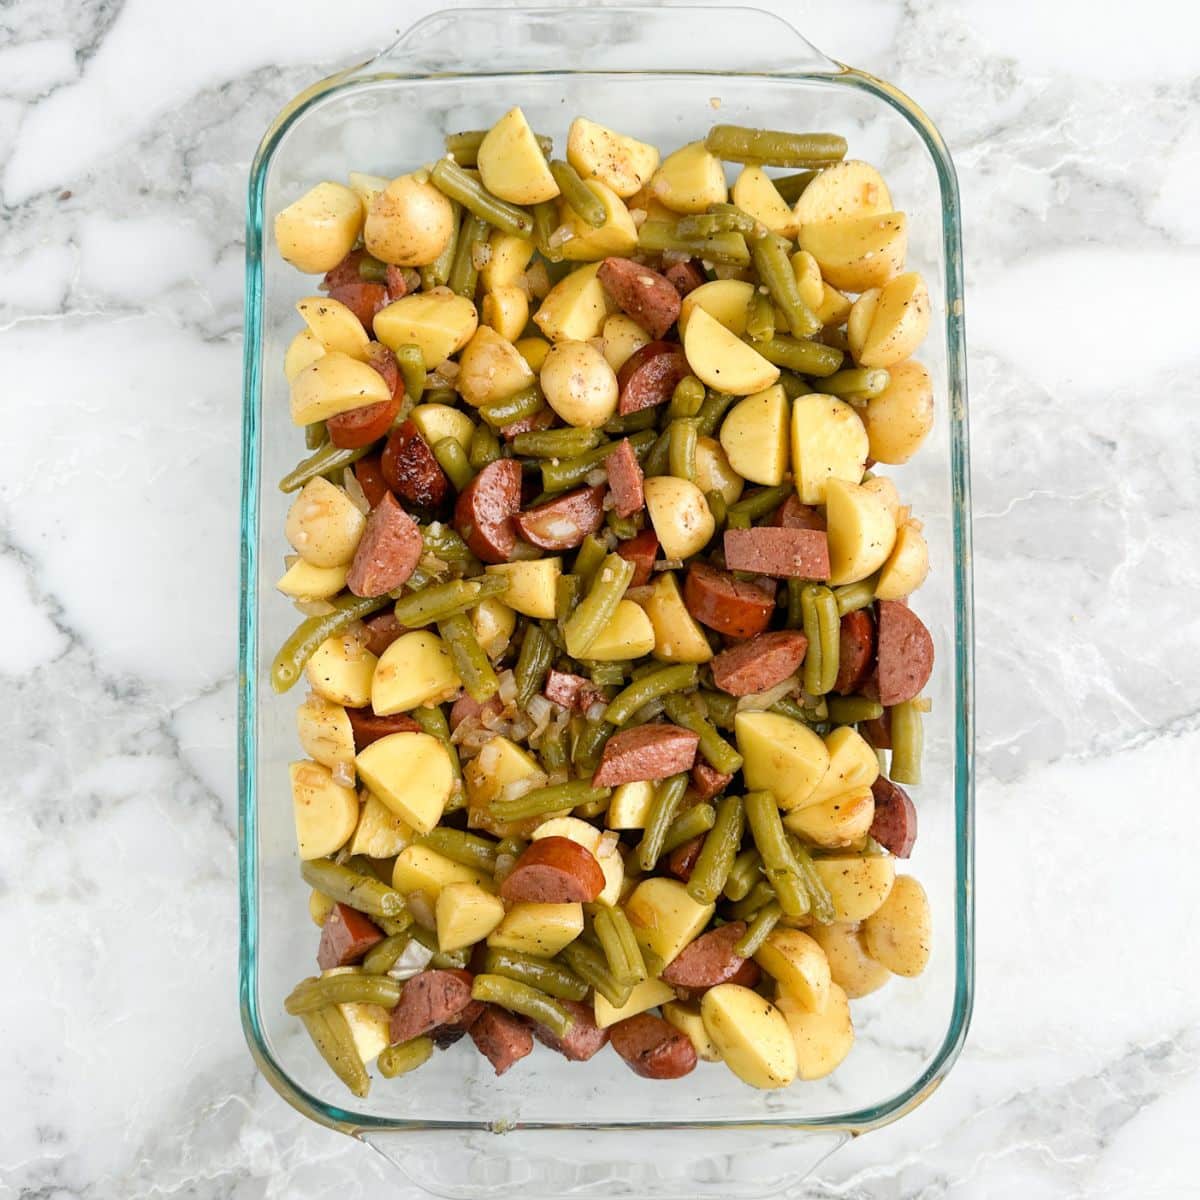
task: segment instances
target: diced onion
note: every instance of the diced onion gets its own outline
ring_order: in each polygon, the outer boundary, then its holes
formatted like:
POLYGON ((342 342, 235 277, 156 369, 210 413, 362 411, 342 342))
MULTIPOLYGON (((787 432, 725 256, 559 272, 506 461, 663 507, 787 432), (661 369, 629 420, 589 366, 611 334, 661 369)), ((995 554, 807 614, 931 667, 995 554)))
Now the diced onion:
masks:
POLYGON ((433 905, 426 894, 421 891, 415 891, 407 894, 406 899, 408 909, 416 922, 426 929, 436 930, 436 919, 433 905))
POLYGON ((386 974, 390 977, 404 982, 425 970, 432 959, 434 952, 413 938, 408 943, 396 961, 386 974))
POLYGON ((797 677, 793 675, 766 691, 743 696, 737 700, 736 711, 766 711, 779 700, 796 691, 799 685, 797 677))
POLYGON ((594 487, 599 486, 607 482, 608 478, 608 474, 606 469, 602 467, 596 467, 589 471, 585 477, 585 481, 589 486, 594 487))
POLYGON ((328 615, 334 611, 334 606, 326 599, 313 599, 301 600, 297 599, 294 603, 296 608, 304 615, 311 617, 328 615))
POLYGON ((517 696, 517 688, 512 670, 506 670, 498 676, 500 700, 507 706, 516 704, 517 696))
POLYGON ((620 841, 619 834, 613 830, 606 830, 599 840, 595 856, 598 860, 606 858, 616 853, 620 841))
POLYGON ((608 700, 598 700, 587 708, 585 715, 589 721, 597 721, 602 718, 607 708, 608 700))
POLYGON ((346 788, 354 788, 356 781, 356 774, 353 762, 343 761, 337 761, 330 772, 335 782, 346 788))
POLYGON ((663 559, 661 560, 656 560, 652 566, 652 570, 657 572, 680 569, 684 566, 683 560, 679 559, 663 559))
POLYGON ((370 514, 370 504, 360 483, 352 468, 346 467, 343 476, 343 486, 348 498, 364 516, 370 514))

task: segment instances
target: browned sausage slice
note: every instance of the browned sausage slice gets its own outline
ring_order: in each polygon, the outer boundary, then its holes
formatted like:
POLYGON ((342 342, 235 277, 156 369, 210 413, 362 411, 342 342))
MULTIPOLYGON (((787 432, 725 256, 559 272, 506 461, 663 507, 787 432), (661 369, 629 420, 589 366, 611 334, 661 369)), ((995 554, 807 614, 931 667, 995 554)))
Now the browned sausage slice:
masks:
POLYGON ((706 802, 723 792, 734 776, 719 771, 699 757, 692 769, 691 778, 691 786, 695 793, 699 802, 706 802))
POLYGON ((746 933, 747 925, 742 921, 734 921, 703 934, 687 945, 664 969, 661 978, 670 985, 692 989, 706 989, 731 980, 746 960, 733 949, 746 933))
POLYGON ((690 880, 691 875, 704 843, 704 835, 700 835, 682 844, 670 852, 667 859, 667 869, 670 874, 683 882, 690 880))
POLYGON ((402 713, 387 715, 378 715, 369 707, 356 708, 346 707, 346 712, 352 727, 356 752, 360 752, 364 748, 383 737, 400 732, 420 732, 422 727, 412 718, 402 713))
POLYGON ((381 467, 385 480, 393 491, 412 504, 424 508, 435 508, 443 501, 448 489, 448 481, 433 453, 411 419, 405 421, 390 434, 381 457, 381 467))
POLYGON ((580 545, 587 536, 597 531, 604 522, 604 501, 605 488, 602 484, 572 491, 514 516, 513 522, 520 537, 539 548, 556 551, 570 549, 580 545))
POLYGON ((743 696, 765 691, 791 676, 803 661, 807 648, 807 636, 797 631, 786 630, 760 633, 748 640, 721 652, 711 662, 713 681, 718 688, 734 696, 743 696))
POLYGON ((617 553, 622 557, 634 563, 635 571, 629 587, 642 587, 650 581, 659 545, 657 536, 652 529, 647 529, 628 539, 618 542, 617 553))
POLYGON ((546 1046, 560 1053, 570 1061, 582 1062, 587 1061, 606 1045, 609 1039, 609 1029, 596 1026, 592 1007, 577 1001, 561 999, 557 1002, 568 1011, 572 1018, 572 1024, 563 1038, 558 1037, 544 1025, 534 1024, 533 1034, 546 1046))
POLYGON ((878 677, 878 700, 887 708, 916 697, 931 677, 934 659, 934 645, 929 631, 922 621, 903 602, 884 600, 878 602, 877 647, 878 677))
POLYGON ((664 275, 672 284, 682 298, 706 282, 707 278, 699 261, 694 258, 685 262, 674 263, 664 269, 664 275))
POLYGON ((367 252, 360 248, 351 251, 336 265, 325 274, 320 286, 326 290, 358 282, 362 279, 360 272, 360 264, 367 252))
POLYGON ((404 268, 391 264, 387 264, 385 274, 385 283, 390 301, 395 301, 402 298, 409 293, 409 287, 404 268))
POLYGON ((347 587, 355 595, 365 597, 380 596, 402 585, 412 575, 423 552, 422 535, 416 522, 400 505, 393 494, 388 493, 370 513, 346 578, 347 587))
POLYGON ((724 549, 727 568, 734 571, 747 571, 762 575, 819 580, 829 579, 830 569, 827 535, 817 530, 762 526, 754 528, 725 530, 724 549))
POLYGON ((603 261, 598 271, 598 278, 606 291, 619 308, 636 322, 654 339, 661 339, 676 321, 680 313, 681 296, 672 283, 665 276, 628 258, 609 257, 603 261))
POLYGON ((826 520, 818 510, 802 503, 797 495, 792 494, 773 515, 769 524, 786 528, 808 529, 826 531, 826 520))
MULTIPOLYGON (((862 722, 858 727, 859 731, 866 740, 876 749, 890 750, 892 747, 890 725, 890 715, 886 709, 881 717, 862 722)), ((869 690, 873 691, 877 694, 877 688, 869 688, 869 680, 862 685, 864 693, 869 690)))
POLYGON ((407 630, 396 618, 393 611, 389 609, 368 618, 363 622, 366 648, 378 657, 407 630))
POLYGON ((390 491, 381 471, 381 455, 376 453, 365 456, 354 464, 355 476, 371 508, 375 508, 390 491))
POLYGON ((400 410, 402 399, 394 395, 390 399, 349 410, 327 418, 326 425, 331 443, 338 448, 353 449, 368 446, 386 435, 400 410))
POLYGON ((917 835, 917 814, 914 804, 904 789, 881 774, 871 786, 875 804, 874 817, 869 833, 872 837, 898 858, 907 859, 911 854, 917 835))
POLYGON ((618 413, 624 415, 665 403, 670 399, 675 387, 683 377, 690 372, 682 347, 677 344, 663 341, 653 341, 635 351, 618 372, 619 397, 618 413))
POLYGON ((688 1037, 661 1018, 650 1013, 642 1013, 616 1023, 610 1029, 610 1039, 614 1049, 636 1074, 651 1079, 676 1079, 687 1075, 696 1067, 697 1059, 695 1048, 688 1037))
POLYGON ((322 971, 358 963, 367 952, 383 938, 383 932, 364 915, 351 907, 340 902, 335 904, 323 925, 317 955, 317 962, 322 971))
POLYGON ((405 393, 402 375, 399 370, 398 361, 390 348, 376 341, 371 341, 367 348, 367 361, 384 379, 391 392, 394 399, 403 400, 405 393))
POLYGON ((368 334, 373 334, 373 320, 376 313, 390 302, 389 290, 382 284, 371 282, 355 281, 329 288, 329 297, 340 302, 350 309, 359 320, 368 334))
POLYGON ((694 562, 689 567, 684 589, 684 601, 689 612, 700 623, 730 637, 747 638, 762 632, 766 628, 775 609, 775 593, 755 583, 735 579, 733 575, 704 563, 694 562))
POLYGON ((605 459, 609 485, 613 499, 613 507, 619 517, 628 517, 644 508, 644 475, 632 445, 628 439, 623 439, 605 459))
POLYGON ((531 1053, 533 1048, 533 1037, 529 1028, 521 1019, 498 1006, 487 1003, 469 1026, 469 1033, 476 1047, 492 1065, 497 1076, 504 1074, 513 1064, 531 1053))
POLYGON ((594 855, 580 844, 563 837, 552 836, 533 841, 521 855, 500 888, 500 897, 509 902, 556 903, 590 902, 595 900, 605 886, 604 873, 594 855))
POLYGON ((678 726, 664 723, 636 726, 612 735, 605 744, 601 761, 593 777, 593 787, 606 787, 640 781, 659 781, 671 775, 690 770, 694 764, 699 738, 696 733, 678 726))
POLYGON ((392 1044, 398 1044, 429 1033, 440 1026, 454 1022, 473 1002, 471 993, 473 979, 468 971, 451 969, 432 969, 420 973, 405 983, 398 1003, 391 1013, 390 1036, 392 1044))
POLYGON ((860 609, 843 615, 840 622, 838 671, 833 690, 840 694, 852 694, 860 688, 870 671, 875 653, 875 636, 874 623, 866 609, 860 609))
POLYGON ((522 476, 520 464, 512 459, 499 459, 486 466, 459 496, 455 510, 455 527, 473 552, 486 563, 500 563, 507 560, 517 542, 513 519, 520 509, 522 476))
POLYGON ((547 699, 573 712, 584 713, 595 703, 608 700, 602 689, 583 676, 551 669, 548 673, 543 692, 547 699))

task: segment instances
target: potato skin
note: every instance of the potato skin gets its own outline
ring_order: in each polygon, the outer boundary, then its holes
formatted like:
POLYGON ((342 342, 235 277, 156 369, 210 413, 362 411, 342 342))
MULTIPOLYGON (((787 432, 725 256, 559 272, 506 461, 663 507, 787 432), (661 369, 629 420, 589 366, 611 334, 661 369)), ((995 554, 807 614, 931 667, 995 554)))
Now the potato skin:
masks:
POLYGON ((934 418, 934 403, 932 379, 923 365, 911 359, 889 367, 890 381, 884 391, 870 399, 861 414, 868 438, 870 456, 880 462, 896 465, 906 463, 918 450, 931 430, 934 418))
POLYGON ((371 199, 363 231, 366 249, 381 261, 400 266, 421 266, 433 262, 445 247, 452 235, 454 220, 453 208, 448 198, 429 182, 410 174, 394 179, 371 199))
POLYGON ((927 897, 923 887, 913 876, 899 875, 883 904, 863 923, 863 938, 868 954, 895 974, 907 977, 915 977, 924 971, 931 953, 931 916, 927 897))

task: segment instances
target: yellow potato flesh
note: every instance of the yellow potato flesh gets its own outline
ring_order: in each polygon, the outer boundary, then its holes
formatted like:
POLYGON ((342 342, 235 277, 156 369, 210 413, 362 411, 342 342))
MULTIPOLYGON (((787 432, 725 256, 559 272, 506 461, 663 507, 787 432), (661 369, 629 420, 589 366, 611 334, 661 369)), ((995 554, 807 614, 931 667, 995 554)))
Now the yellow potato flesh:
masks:
POLYGON ((759 966, 776 980, 780 989, 789 993, 805 1007, 813 1011, 821 1011, 827 1003, 831 979, 829 963, 819 943, 801 930, 777 927, 769 935, 754 957, 759 966))
POLYGON ((366 250, 383 262, 401 266, 419 266, 432 263, 446 247, 454 228, 454 209, 449 199, 427 180, 410 174, 393 179, 384 189, 374 194, 369 202, 363 233, 366 250))
POLYGON ((317 567, 299 557, 276 583, 276 588, 285 595, 301 601, 327 599, 335 595, 344 588, 349 566, 348 562, 328 567, 317 567))
POLYGON ((507 645, 515 629, 516 615, 513 609, 495 597, 487 597, 476 607, 470 610, 470 617, 474 634, 481 647, 490 658, 497 659, 507 645))
POLYGON ((361 361, 366 361, 369 341, 366 331, 356 315, 344 303, 326 296, 313 296, 297 301, 296 308, 314 336, 324 347, 325 352, 338 351, 361 361))
POLYGON ((598 279, 599 262, 570 272, 551 289, 533 317, 533 321, 552 342, 567 340, 586 341, 601 334, 605 319, 618 309, 598 279))
POLYGON ((528 323, 530 309, 528 296, 520 286, 511 285, 494 289, 485 295, 482 304, 482 318, 483 324, 496 330, 503 337, 515 343, 528 323))
POLYGON ((929 556, 927 544, 921 532, 912 525, 906 523, 897 530, 896 541, 891 554, 881 570, 875 591, 877 599, 904 599, 921 586, 929 572, 929 556))
POLYGON ((731 332, 739 337, 745 333, 749 300, 754 292, 754 284, 736 279, 716 279, 700 285, 683 298, 678 325, 681 338, 685 332, 692 313, 698 309, 702 309, 731 332))
POLYGON ((706 495, 711 491, 719 492, 727 505, 735 504, 743 492, 744 479, 732 466, 720 442, 711 437, 701 436, 697 440, 695 459, 695 483, 706 495))
POLYGON ((316 693, 309 695, 297 711, 297 727, 298 739, 306 754, 315 761, 331 769, 340 765, 352 771, 355 751, 352 725, 344 707, 340 704, 330 702, 316 693))
POLYGON ((905 213, 894 212, 802 225, 799 230, 799 244, 819 262, 824 279, 837 288, 853 292, 861 292, 884 284, 903 269, 907 243, 907 226, 905 213))
POLYGON ((662 204, 675 213, 702 213, 712 204, 724 202, 728 198, 724 170, 719 159, 707 151, 703 142, 692 142, 665 158, 651 180, 650 189, 654 197, 662 204))
POLYGON ((356 766, 360 776, 371 792, 415 831, 421 834, 430 832, 438 823, 455 784, 453 767, 447 750, 439 740, 422 732, 402 732, 388 735, 368 745, 357 755, 356 766))
POLYGON ((634 196, 652 176, 659 163, 659 151, 655 146, 622 134, 582 117, 573 120, 568 133, 567 160, 584 179, 599 179, 617 195, 624 198, 634 196))
POLYGON ((619 785, 613 793, 605 819, 606 826, 613 830, 640 829, 644 828, 654 800, 654 784, 649 781, 638 781, 619 785))
POLYGON ((597 636, 586 648, 585 655, 589 660, 605 662, 633 660, 650 653, 655 647, 655 632, 649 617, 639 605, 630 600, 622 599, 618 604, 612 616, 597 636))
POLYGON ((774 183, 761 167, 747 164, 734 182, 731 192, 731 202, 776 234, 789 238, 794 238, 798 225, 797 218, 779 192, 774 183))
POLYGON ((459 372, 455 379, 455 387, 466 402, 476 407, 496 403, 510 397, 520 390, 535 382, 535 377, 524 358, 513 344, 491 327, 484 325, 475 330, 459 358, 459 372))
POLYGON ((774 1089, 788 1086, 797 1075, 796 1047, 784 1017, 772 1003, 750 989, 726 982, 706 991, 701 1001, 701 1013, 705 1028, 727 1066, 745 1083, 760 1089, 774 1089))
POLYGON ((682 883, 672 879, 654 877, 640 882, 626 901, 625 908, 639 945, 654 952, 666 963, 672 961, 686 945, 695 939, 711 919, 715 906, 711 904, 701 904, 693 900, 682 883))
POLYGON ((551 347, 549 342, 540 337, 529 336, 518 339, 514 344, 534 372, 539 372, 551 347))
POLYGON ((863 477, 869 443, 863 423, 852 406, 834 397, 813 393, 797 397, 792 404, 792 466, 799 498, 804 504, 823 504, 829 479, 841 479, 857 484, 863 477))
POLYGON ((823 170, 809 183, 793 207, 797 224, 812 224, 891 212, 892 200, 885 182, 877 170, 869 164, 858 160, 846 160, 823 170))
POLYGON ((566 261, 594 261, 609 256, 627 256, 637 248, 637 230, 629 211, 621 199, 603 183, 595 179, 586 181, 586 185, 603 204, 605 212, 605 222, 599 227, 590 226, 561 200, 559 210, 560 222, 571 235, 561 243, 560 251, 566 261))
POLYGON ((849 1007, 845 993, 835 984, 831 984, 827 1005, 819 1012, 810 1011, 788 994, 781 995, 777 1002, 793 1041, 797 1066, 797 1077, 803 1080, 813 1080, 825 1077, 843 1061, 853 1046, 854 1034, 849 1007))
POLYGON ((299 372, 325 354, 326 348, 307 327, 295 335, 285 354, 284 365, 285 378, 291 383, 299 372))
POLYGON ((295 827, 299 856, 302 860, 312 860, 333 854, 350 838, 358 817, 358 800, 355 790, 338 784, 327 767, 311 761, 293 762, 289 767, 295 827))
POLYGON ((869 400, 863 412, 863 419, 869 442, 869 455, 879 462, 891 464, 906 463, 921 445, 931 430, 934 418, 934 397, 931 377, 922 364, 911 359, 889 368, 889 382, 884 391, 869 400))
POLYGON ((581 934, 584 926, 582 905, 578 903, 549 904, 522 902, 511 906, 503 921, 487 938, 488 947, 510 950, 545 958, 552 957, 581 934))
POLYGON ((479 148, 477 162, 484 187, 494 195, 513 204, 530 205, 546 201, 558 195, 559 189, 550 172, 546 159, 521 109, 514 106, 486 134, 479 148))
POLYGON ((886 856, 845 855, 823 857, 814 860, 814 867, 830 892, 837 921, 863 921, 879 908, 891 890, 895 877, 894 859, 886 856))
POLYGON ((689 1038, 701 1061, 716 1062, 722 1061, 720 1051, 707 1032, 700 1010, 694 1006, 676 1001, 672 1001, 662 1005, 662 1014, 665 1020, 689 1038))
POLYGON ((509 586, 503 597, 504 603, 516 612, 539 619, 552 619, 555 615, 555 598, 558 578, 561 574, 562 560, 557 557, 489 565, 486 569, 486 573, 503 576, 509 580, 509 586))
POLYGON ((931 318, 931 302, 925 282, 919 273, 909 272, 890 280, 881 290, 871 322, 856 358, 860 365, 868 367, 891 367, 906 359, 916 350, 928 332, 931 318))
POLYGON ((290 415, 294 425, 303 426, 317 422, 350 410, 390 399, 391 393, 381 374, 372 367, 340 352, 330 352, 319 357, 297 373, 290 383, 290 415))
POLYGON ((449 651, 435 634, 421 630, 403 634, 384 651, 376 668, 372 687, 371 704, 377 714, 386 715, 408 711, 421 705, 438 703, 456 694, 461 683, 449 651))
POLYGON ((664 571, 658 573, 652 585, 650 594, 641 602, 653 628, 655 640, 653 650, 654 657, 667 662, 702 663, 712 660, 713 651, 703 631, 687 609, 673 572, 664 571))
POLYGON ((420 348, 426 370, 432 369, 466 345, 478 327, 478 313, 471 300, 440 288, 430 292, 407 295, 386 306, 375 315, 373 326, 376 338, 393 350, 407 344, 415 344, 420 348))
POLYGON ((839 922, 828 925, 814 924, 807 932, 823 949, 829 964, 832 982, 840 986, 851 999, 868 995, 882 987, 891 977, 891 972, 867 954, 860 926, 850 923, 839 922))
POLYGON ((448 405, 437 403, 420 404, 413 410, 411 419, 426 442, 431 446, 446 438, 454 438, 465 450, 469 445, 475 426, 467 414, 448 405))
POLYGON ((789 428, 790 406, 781 384, 775 384, 738 402, 727 414, 720 429, 720 443, 733 470, 745 480, 770 486, 779 485, 783 480, 789 467, 789 428))
POLYGON ((369 792, 361 810, 350 848, 351 854, 360 854, 379 859, 395 857, 412 842, 413 834, 411 827, 376 796, 369 792))
POLYGON ((743 772, 748 789, 771 791, 781 809, 790 810, 806 803, 827 771, 829 763, 829 752, 819 736, 804 725, 781 714, 745 711, 735 716, 735 733, 738 749, 744 759, 743 772))
POLYGON ((892 514, 885 500, 876 492, 842 479, 832 478, 826 483, 825 497, 831 585, 837 586, 865 579, 885 563, 895 543, 896 528, 892 514))
POLYGON ((620 1006, 614 1006, 597 991, 594 997, 594 1010, 596 1025, 601 1028, 607 1028, 620 1021, 647 1011, 676 998, 674 989, 660 980, 651 978, 634 985, 626 1002, 620 1006))
POLYGON ((494 230, 489 237, 488 246, 489 252, 488 261, 480 268, 479 279, 484 290, 490 292, 502 287, 516 285, 520 283, 535 251, 534 243, 529 239, 494 230))
POLYGON ((647 511, 665 557, 669 559, 685 559, 697 553, 707 545, 715 531, 715 521, 704 495, 694 483, 672 476, 664 475, 645 479, 644 494, 647 511))
POLYGON ((613 371, 617 372, 636 351, 651 340, 639 324, 624 314, 613 314, 604 321, 602 332, 604 357, 613 371))
POLYGON ((338 264, 352 249, 363 224, 363 204, 353 190, 337 183, 326 181, 316 185, 296 201, 279 212, 274 220, 274 234, 281 256, 300 271, 312 274, 326 272, 338 264))
POLYGON ((928 963, 931 951, 932 925, 929 903, 922 885, 912 876, 899 875, 883 904, 864 921, 862 929, 865 948, 869 955, 893 973, 906 977, 914 977, 922 973, 928 963))
POLYGON ((690 369, 706 385, 718 390, 737 395, 748 395, 770 387, 779 378, 780 370, 721 324, 702 308, 698 307, 691 312, 683 338, 684 349, 690 369))
POLYGON ((436 922, 439 951, 446 952, 464 948, 484 939, 498 926, 505 916, 505 907, 500 899, 476 884, 468 882, 454 882, 443 887, 436 900, 436 922))
POLYGON ((352 707, 362 707, 370 702, 374 675, 378 661, 354 636, 339 634, 326 639, 312 655, 305 667, 306 678, 313 691, 330 703, 352 707))
POLYGON ((874 817, 874 799, 870 787, 860 787, 844 792, 831 799, 809 804, 788 813, 784 819, 784 826, 809 843, 825 848, 835 849, 850 846, 866 835, 870 828, 874 817))
POLYGON ((874 750, 853 726, 841 726, 831 731, 823 740, 830 756, 828 769, 809 799, 810 803, 815 804, 863 787, 869 788, 879 776, 879 761, 874 750))
POLYGON ((539 764, 530 754, 506 737, 498 735, 485 743, 479 754, 469 761, 464 768, 464 780, 471 808, 483 807, 501 796, 509 785, 522 781, 528 784, 530 790, 545 783, 546 777, 539 764))
POLYGON ((444 888, 452 884, 465 884, 476 887, 490 883, 490 877, 483 872, 456 862, 425 846, 411 843, 398 854, 393 870, 392 887, 406 895, 418 892, 425 894, 432 903, 436 904, 444 888))
POLYGON ((290 505, 285 522, 285 536, 304 561, 314 567, 325 569, 347 566, 353 558, 366 524, 366 518, 342 490, 319 475, 308 482, 290 505))

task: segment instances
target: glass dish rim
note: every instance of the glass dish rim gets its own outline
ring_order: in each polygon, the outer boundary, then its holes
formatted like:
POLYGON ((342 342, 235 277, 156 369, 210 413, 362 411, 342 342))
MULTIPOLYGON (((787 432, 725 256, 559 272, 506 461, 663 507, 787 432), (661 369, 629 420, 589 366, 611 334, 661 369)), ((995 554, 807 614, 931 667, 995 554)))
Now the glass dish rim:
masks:
MULTIPOLYGON (((429 22, 470 16, 470 8, 437 11, 413 25, 381 54, 314 83, 282 109, 264 135, 251 166, 247 200, 243 394, 238 709, 239 1009, 246 1043, 261 1073, 287 1103, 315 1122, 351 1134, 393 1131, 477 1131, 490 1129, 488 1122, 383 1118, 347 1109, 320 1099, 294 1081, 268 1048, 258 1008, 258 907, 256 735, 257 564, 259 527, 259 443, 265 182, 277 147, 294 122, 315 106, 351 89, 397 80, 566 75, 680 77, 759 77, 851 87, 885 102, 915 130, 934 163, 941 197, 946 299, 947 383, 950 427, 955 631, 954 675, 955 695, 955 990, 951 1018, 940 1047, 920 1075, 897 1094, 859 1110, 809 1118, 773 1118, 685 1121, 649 1126, 644 1122, 516 1122, 505 1131, 632 1130, 643 1128, 731 1129, 760 1127, 861 1133, 891 1123, 927 1099, 954 1065, 965 1043, 974 1001, 974 747, 973 610, 966 368, 959 194, 955 169, 940 133, 919 106, 892 85, 864 71, 828 59, 829 69, 767 72, 670 68, 655 70, 632 69, 405 72, 369 69, 429 22)), ((771 18, 803 38, 785 18, 758 8, 704 7, 706 15, 754 12, 771 18)), ((558 10, 523 6, 502 11, 510 21, 558 10)), ((646 10, 635 4, 602 10, 606 15, 646 10)))

